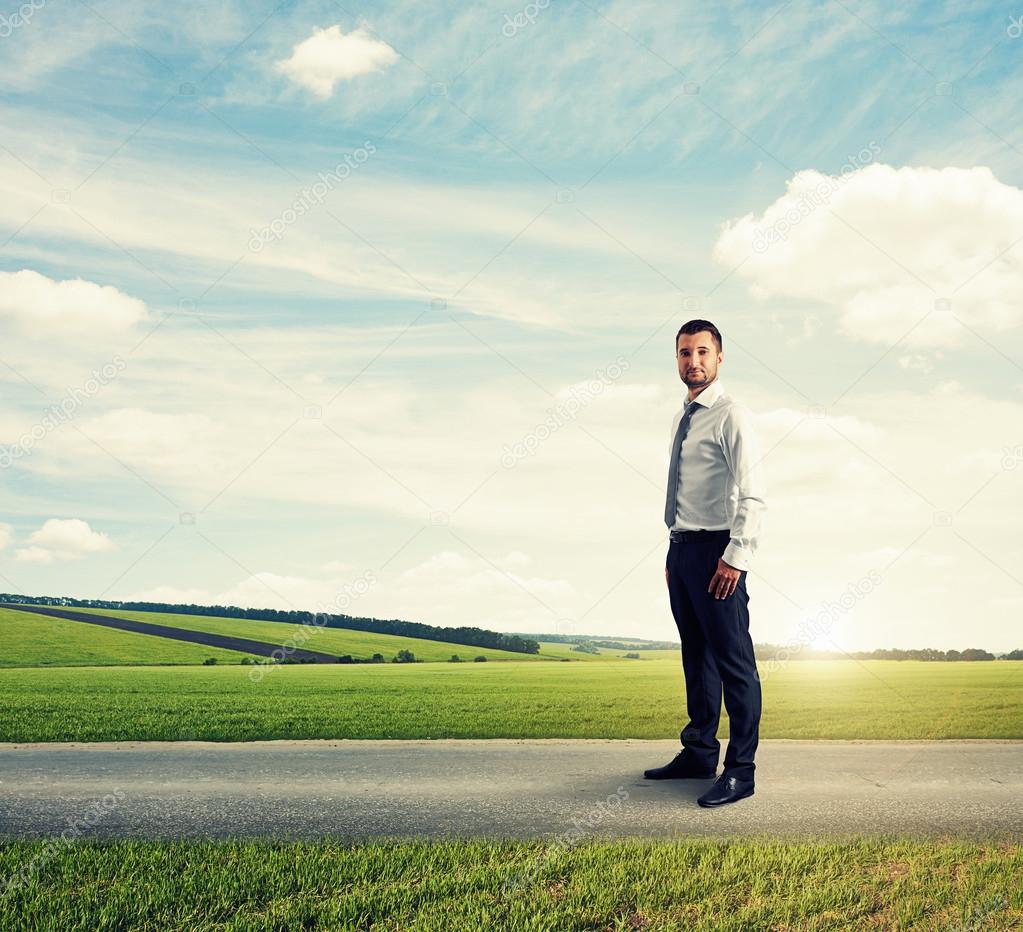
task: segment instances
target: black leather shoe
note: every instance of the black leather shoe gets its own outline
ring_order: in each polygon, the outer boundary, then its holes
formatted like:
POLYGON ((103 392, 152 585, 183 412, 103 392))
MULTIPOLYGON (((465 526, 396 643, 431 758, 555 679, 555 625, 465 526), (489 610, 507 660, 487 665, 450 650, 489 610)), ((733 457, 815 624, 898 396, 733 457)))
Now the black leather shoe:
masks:
POLYGON ((716 773, 716 768, 709 770, 704 770, 694 767, 691 762, 683 757, 684 752, 679 752, 672 761, 663 766, 644 770, 644 779, 662 779, 685 778, 708 779, 714 777, 716 773))
POLYGON ((734 802, 754 794, 754 780, 745 780, 723 773, 709 790, 696 800, 701 807, 714 807, 734 802))

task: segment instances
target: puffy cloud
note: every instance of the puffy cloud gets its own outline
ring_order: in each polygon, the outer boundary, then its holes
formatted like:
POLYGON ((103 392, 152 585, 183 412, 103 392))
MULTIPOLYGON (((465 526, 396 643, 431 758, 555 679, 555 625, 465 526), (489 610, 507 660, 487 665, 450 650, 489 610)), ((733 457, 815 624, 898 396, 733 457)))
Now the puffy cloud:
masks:
POLYGON ((0 550, 6 549, 14 540, 14 527, 8 523, 0 523, 0 550))
POLYGON ((973 329, 1003 331, 1019 325, 1023 317, 1023 248, 1013 249, 1023 229, 1023 190, 1000 182, 987 167, 961 168, 895 167, 877 163, 835 177, 812 170, 798 172, 787 184, 787 191, 757 216, 753 212, 725 225, 714 248, 714 258, 748 280, 753 297, 802 299, 833 306, 839 311, 839 327, 844 336, 887 344, 929 314, 904 340, 915 348, 956 345, 970 334, 955 318, 973 329))
POLYGON ((28 539, 30 546, 16 550, 16 559, 22 562, 47 564, 60 560, 69 560, 76 559, 95 553, 114 549, 114 544, 106 534, 92 530, 86 522, 80 519, 59 519, 54 518, 46 520, 42 527, 31 534, 28 539))
POLYGON ((276 69, 323 99, 331 97, 337 82, 351 80, 358 76, 381 70, 395 61, 399 56, 389 45, 372 37, 361 27, 347 34, 341 32, 340 26, 335 25, 325 29, 314 28, 313 35, 294 46, 291 57, 276 63, 276 69))
POLYGON ((918 370, 929 374, 933 369, 936 360, 940 360, 943 356, 942 352, 939 350, 934 352, 934 360, 927 354, 909 354, 903 355, 898 358, 898 364, 901 368, 909 370, 918 370))
POLYGON ((144 302, 124 294, 115 287, 96 284, 82 279, 56 281, 29 269, 16 272, 0 272, 0 319, 9 321, 24 333, 34 337, 52 338, 67 335, 79 336, 99 331, 117 331, 129 328, 147 317, 144 302))

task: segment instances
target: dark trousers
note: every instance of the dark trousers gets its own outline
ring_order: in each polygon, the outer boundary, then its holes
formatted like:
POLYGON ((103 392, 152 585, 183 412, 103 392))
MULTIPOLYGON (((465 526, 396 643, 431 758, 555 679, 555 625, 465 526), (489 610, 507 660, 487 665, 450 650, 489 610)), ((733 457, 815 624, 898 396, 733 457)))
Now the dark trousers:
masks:
POLYGON ((761 710, 761 686, 749 630, 748 595, 746 588, 747 571, 742 571, 733 594, 722 600, 707 590, 730 538, 729 530, 703 532, 669 544, 666 566, 671 609, 679 631, 689 720, 680 735, 684 757, 702 769, 716 769, 721 747, 716 735, 720 718, 722 694, 729 719, 729 737, 723 772, 741 779, 753 779, 761 710))

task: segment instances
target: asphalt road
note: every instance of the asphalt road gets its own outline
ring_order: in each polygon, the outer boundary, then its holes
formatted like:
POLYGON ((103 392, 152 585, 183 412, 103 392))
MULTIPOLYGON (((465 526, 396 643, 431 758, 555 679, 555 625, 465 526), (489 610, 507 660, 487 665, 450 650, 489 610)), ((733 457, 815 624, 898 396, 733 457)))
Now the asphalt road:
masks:
MULTIPOLYGON (((127 631, 248 653, 258 656, 271 657, 279 653, 294 660, 318 663, 338 663, 337 655, 286 645, 265 642, 241 637, 197 631, 149 622, 43 606, 2 603, 0 608, 11 609, 127 631)), ((289 628, 284 633, 291 633, 289 628)))
POLYGON ((694 802, 712 780, 646 781, 642 769, 666 762, 679 747, 670 740, 491 740, 192 742, 140 742, 0 745, 0 837, 53 836, 207 838, 271 836, 280 839, 489 836, 550 839, 574 830, 572 837, 765 835, 792 837, 857 834, 1023 839, 1023 741, 963 740, 932 742, 762 740, 757 755, 757 794, 721 809, 703 809, 694 802))

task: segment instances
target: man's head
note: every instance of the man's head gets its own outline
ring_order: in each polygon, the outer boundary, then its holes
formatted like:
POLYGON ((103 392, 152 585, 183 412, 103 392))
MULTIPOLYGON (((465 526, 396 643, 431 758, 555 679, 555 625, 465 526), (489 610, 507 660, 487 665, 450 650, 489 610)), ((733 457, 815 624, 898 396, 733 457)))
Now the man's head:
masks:
POLYGON ((716 379, 719 364, 723 362, 722 341, 721 335, 717 327, 708 320, 694 319, 683 324, 676 336, 676 354, 679 376, 689 388, 691 395, 698 392, 716 379))

